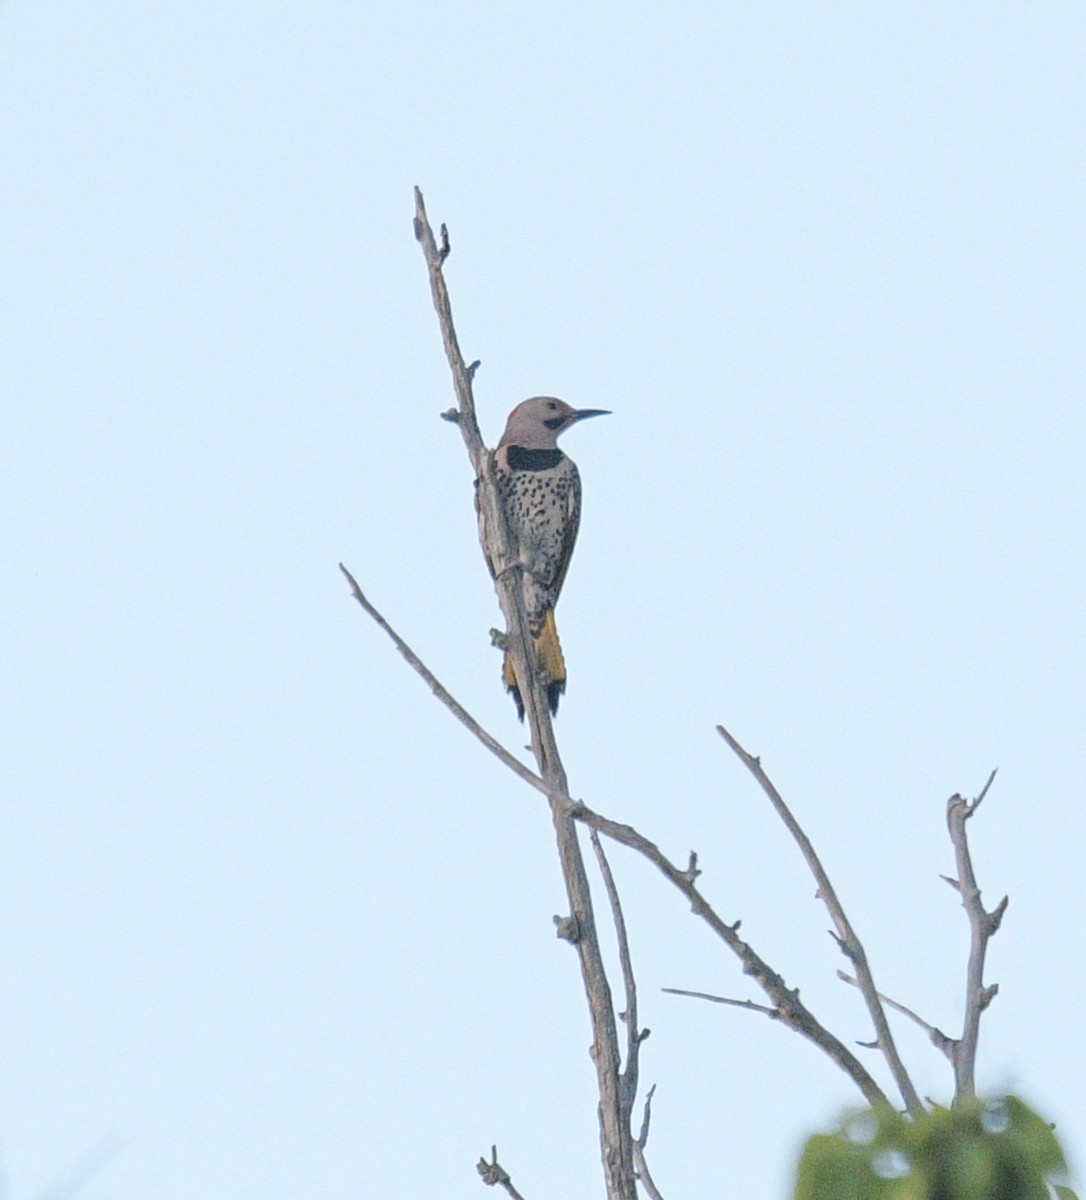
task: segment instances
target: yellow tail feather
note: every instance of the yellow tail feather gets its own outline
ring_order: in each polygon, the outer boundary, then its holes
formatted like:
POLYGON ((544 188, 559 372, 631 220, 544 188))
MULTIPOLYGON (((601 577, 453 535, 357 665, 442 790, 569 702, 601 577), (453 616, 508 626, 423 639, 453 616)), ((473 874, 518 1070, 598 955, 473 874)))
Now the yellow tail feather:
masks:
POLYGON ((535 641, 535 648, 540 670, 548 683, 564 683, 566 678, 566 668, 557 632, 553 610, 548 610, 546 614, 544 624, 539 636, 535 641))
MULTIPOLYGON (((552 714, 557 712, 559 696, 565 692, 566 678, 566 667, 557 632, 553 610, 547 610, 539 637, 533 639, 537 664, 541 678, 546 688, 549 704, 552 714)), ((519 717, 523 720, 524 713, 522 700, 509 653, 504 656, 502 676, 504 686, 512 694, 517 707, 519 717)))

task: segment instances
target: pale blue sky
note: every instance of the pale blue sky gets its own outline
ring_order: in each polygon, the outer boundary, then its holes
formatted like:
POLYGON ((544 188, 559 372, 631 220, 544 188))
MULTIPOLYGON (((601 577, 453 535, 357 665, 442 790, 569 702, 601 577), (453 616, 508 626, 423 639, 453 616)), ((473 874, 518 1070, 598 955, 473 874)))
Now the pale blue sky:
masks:
MULTIPOLYGON (((469 468, 456 431, 437 418, 453 399, 411 219, 413 184, 453 235, 447 275, 488 438, 518 400, 541 391, 615 414, 566 438, 586 482, 583 532, 558 616, 571 676, 557 727, 574 793, 682 857, 699 850, 707 894, 845 1039, 870 1036, 797 853, 713 728, 723 721, 766 765, 821 848, 885 989, 952 1033, 960 1022, 966 922, 939 874, 953 870, 943 804, 1001 772, 972 834, 985 899, 1012 898, 988 971, 1002 989, 982 1027, 981 1084, 1020 1090, 1054 1120, 1081 1164, 1086 1147, 1081 744, 1086 712, 1082 545, 1086 9, 1069 4, 556 4, 136 3, 9 0, 0 10, 0 211, 3 572, 0 866, 0 1144, 7 1200, 38 1196, 85 1155, 119 1149, 79 1195, 102 1200, 484 1196, 473 1162, 493 1141, 526 1197, 601 1195, 587 1026, 574 956, 552 933, 563 896, 545 806, 468 739, 347 597, 339 559, 470 710, 510 747, 523 744, 486 633, 499 614, 475 538, 469 468)), ((666 985, 761 998, 648 867, 616 851, 647 1025, 641 1078, 658 1086, 649 1156, 665 1195, 783 1198, 799 1141, 858 1097, 814 1050, 763 1018, 661 995, 666 985)), ((918 1031, 895 1024, 922 1093, 946 1099, 950 1072, 918 1031)))

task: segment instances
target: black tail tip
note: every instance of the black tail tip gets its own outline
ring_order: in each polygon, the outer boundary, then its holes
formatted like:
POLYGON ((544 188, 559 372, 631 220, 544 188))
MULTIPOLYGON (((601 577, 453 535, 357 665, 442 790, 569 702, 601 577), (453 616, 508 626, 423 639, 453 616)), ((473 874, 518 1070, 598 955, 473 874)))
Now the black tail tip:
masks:
MULTIPOLYGON (((565 680, 550 683, 547 688, 547 695, 548 703, 552 716, 556 716, 558 710, 560 697, 565 693, 565 680)), ((515 685, 509 685, 507 689, 515 704, 519 721, 523 723, 525 716, 525 708, 519 688, 515 685)))

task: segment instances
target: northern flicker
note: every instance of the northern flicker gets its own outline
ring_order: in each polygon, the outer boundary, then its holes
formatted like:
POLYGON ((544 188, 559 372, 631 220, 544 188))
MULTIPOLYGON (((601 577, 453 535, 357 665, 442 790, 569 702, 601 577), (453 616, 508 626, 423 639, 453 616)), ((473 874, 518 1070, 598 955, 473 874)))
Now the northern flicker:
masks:
MULTIPOLYGON (((607 414, 609 410, 589 409, 577 410, 557 398, 533 396, 513 409, 495 453, 496 480, 500 499, 513 544, 511 548, 521 568, 524 603, 539 668, 553 715, 566 685, 566 670, 555 624, 554 611, 569 564, 580 523, 581 485, 577 466, 557 447, 557 438, 567 427, 584 418, 607 414)), ((524 719, 524 705, 508 652, 503 662, 503 682, 515 701, 519 718, 524 719)))

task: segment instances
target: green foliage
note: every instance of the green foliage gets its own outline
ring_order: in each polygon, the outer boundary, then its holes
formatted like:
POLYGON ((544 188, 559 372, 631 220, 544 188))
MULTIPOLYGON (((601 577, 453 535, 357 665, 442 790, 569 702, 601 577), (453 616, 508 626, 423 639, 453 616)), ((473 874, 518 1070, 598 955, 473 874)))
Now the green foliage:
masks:
POLYGON ((806 1143, 798 1168, 794 1200, 1049 1200, 1054 1195, 1061 1200, 1077 1200, 1070 1188, 1049 1183, 1052 1175, 1064 1171, 1065 1161, 1050 1125, 1018 1099, 1010 1096, 995 1100, 979 1101, 953 1109, 937 1108, 920 1119, 910 1119, 891 1110, 867 1110, 847 1117, 837 1133, 814 1136, 806 1143))

